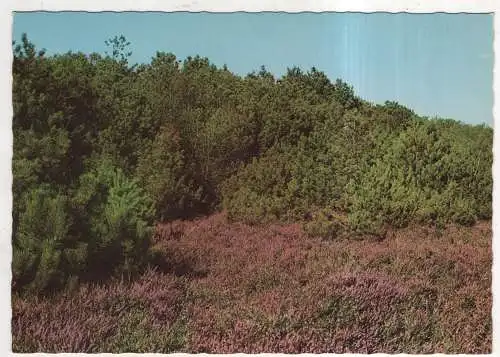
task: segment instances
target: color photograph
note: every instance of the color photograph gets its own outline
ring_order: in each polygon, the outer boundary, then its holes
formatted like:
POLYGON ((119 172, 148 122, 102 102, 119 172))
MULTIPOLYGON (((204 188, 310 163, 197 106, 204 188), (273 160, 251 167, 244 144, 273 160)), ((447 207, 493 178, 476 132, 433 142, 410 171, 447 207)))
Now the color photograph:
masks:
POLYGON ((325 353, 488 354, 492 352, 493 33, 493 14, 452 13, 262 12, 17 12, 13 14, 12 41, 12 262, 11 267, 12 351, 16 353, 325 353))

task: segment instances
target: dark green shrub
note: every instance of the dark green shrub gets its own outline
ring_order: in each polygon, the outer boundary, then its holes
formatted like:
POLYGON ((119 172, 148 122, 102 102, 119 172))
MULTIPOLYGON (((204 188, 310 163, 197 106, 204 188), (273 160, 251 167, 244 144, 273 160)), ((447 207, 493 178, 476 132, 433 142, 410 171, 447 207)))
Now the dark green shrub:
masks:
POLYGON ((258 223, 287 218, 298 205, 292 204, 297 198, 294 190, 295 186, 290 173, 290 163, 291 157, 274 150, 260 158, 253 161, 241 169, 223 185, 223 206, 226 210, 230 219, 241 220, 251 223, 258 223))
POLYGON ((80 228, 87 234, 88 244, 88 272, 102 276, 112 272, 130 274, 141 268, 146 262, 147 253, 152 235, 154 212, 153 203, 140 187, 137 181, 127 178, 121 170, 116 168, 108 161, 104 160, 98 167, 83 175, 74 201, 84 222, 80 228))
POLYGON ((189 217, 207 209, 210 199, 203 181, 197 174, 199 170, 195 164, 189 163, 186 157, 179 132, 172 125, 165 125, 155 139, 151 150, 141 155, 136 172, 139 181, 149 196, 153 198, 156 211, 156 217, 161 220, 189 217))
POLYGON ((189 147, 192 152, 192 156, 199 165, 201 177, 207 183, 219 194, 219 187, 222 182, 236 172, 240 165, 248 162, 251 157, 255 155, 257 148, 257 134, 256 129, 257 123, 249 120, 235 109, 231 108, 219 108, 202 120, 194 121, 189 124, 185 124, 187 129, 185 134, 189 140, 189 147))
POLYGON ((12 264, 13 284, 14 288, 24 288, 35 291, 41 291, 64 282, 65 272, 61 271, 61 264, 62 252, 68 238, 68 232, 70 221, 68 214, 66 197, 56 193, 47 186, 43 186, 29 191, 25 197, 25 210, 20 215, 18 228, 13 241, 13 260, 12 264))

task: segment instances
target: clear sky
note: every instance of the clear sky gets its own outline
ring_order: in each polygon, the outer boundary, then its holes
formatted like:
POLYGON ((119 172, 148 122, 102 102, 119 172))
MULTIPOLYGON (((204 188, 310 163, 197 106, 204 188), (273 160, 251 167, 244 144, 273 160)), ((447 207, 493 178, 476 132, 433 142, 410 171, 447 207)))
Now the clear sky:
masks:
POLYGON ((35 12, 14 14, 13 39, 18 41, 24 31, 37 47, 47 49, 49 54, 69 51, 102 52, 106 50, 104 40, 123 34, 131 42, 132 62, 148 62, 157 51, 173 52, 180 59, 197 54, 208 57, 216 65, 227 64, 231 71, 243 75, 264 65, 275 75, 282 75, 287 68, 296 65, 307 70, 313 66, 323 71, 333 80, 341 78, 353 86, 358 95, 371 102, 382 103, 386 100, 394 100, 413 109, 420 115, 446 117, 474 124, 493 124, 493 15, 481 14, 417 14, 303 13, 297 14, 275 13, 236 13, 222 14, 200 13, 103 13, 67 12, 51 13, 35 12))

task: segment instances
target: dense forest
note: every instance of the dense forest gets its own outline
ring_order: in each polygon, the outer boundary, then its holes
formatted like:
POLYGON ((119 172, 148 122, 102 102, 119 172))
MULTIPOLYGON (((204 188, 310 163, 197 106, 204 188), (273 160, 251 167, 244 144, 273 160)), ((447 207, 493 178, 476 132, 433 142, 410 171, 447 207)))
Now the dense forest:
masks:
POLYGON ((358 97, 351 86, 339 79, 334 82, 314 67, 306 72, 298 68, 289 68, 281 78, 276 78, 264 68, 243 77, 234 74, 225 66, 221 68, 198 56, 179 60, 173 53, 157 52, 149 64, 129 65, 129 44, 122 35, 105 42, 110 50, 105 54, 66 53, 47 56, 24 36, 21 43, 13 43, 13 133, 14 137, 13 170, 13 290, 39 293, 76 285, 82 281, 100 281, 111 275, 132 277, 158 258, 150 247, 155 223, 197 217, 220 211, 226 212, 228 219, 254 225, 276 222, 301 222, 308 235, 331 239, 358 239, 368 235, 383 238, 389 227, 404 227, 414 223, 441 227, 450 222, 468 226, 492 216, 492 129, 484 125, 472 126, 451 120, 423 118, 399 103, 388 101, 383 105, 373 104, 358 97))

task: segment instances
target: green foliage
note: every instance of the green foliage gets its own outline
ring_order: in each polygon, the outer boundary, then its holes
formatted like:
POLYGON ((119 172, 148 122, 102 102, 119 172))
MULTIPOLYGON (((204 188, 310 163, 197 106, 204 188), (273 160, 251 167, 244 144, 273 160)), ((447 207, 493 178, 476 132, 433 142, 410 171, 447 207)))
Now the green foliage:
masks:
POLYGON ((256 223, 286 218, 286 214, 292 214, 294 206, 292 204, 294 197, 294 183, 291 179, 291 175, 288 163, 289 157, 285 154, 276 150, 269 153, 265 156, 255 159, 249 164, 240 170, 226 182, 223 188, 223 206, 227 211, 230 219, 241 220, 251 223, 256 223))
POLYGON ((345 218, 327 209, 322 209, 318 211, 313 213, 311 221, 305 222, 303 226, 305 232, 309 235, 315 237, 320 237, 324 239, 333 239, 338 238, 342 236, 349 231, 348 222, 345 218))
POLYGON ((122 62, 126 62, 128 57, 132 56, 132 52, 126 50, 130 44, 123 35, 119 36, 116 36, 110 39, 105 41, 106 46, 110 47, 112 51, 111 53, 111 57, 116 60, 122 62))
POLYGON ((69 221, 67 210, 67 200, 65 196, 56 193, 48 187, 42 186, 28 192, 25 197, 25 209, 20 216, 19 225, 13 240, 13 259, 12 266, 14 287, 26 285, 28 289, 36 291, 43 290, 54 285, 59 285, 64 277, 64 273, 61 269, 61 250, 67 240, 69 221))
POLYGON ((31 284, 37 275, 40 289, 56 281, 75 282, 84 275, 89 278, 111 272, 129 274, 139 269, 144 264, 153 221, 193 217, 223 208, 230 218, 255 223, 277 220, 296 220, 313 215, 304 227, 310 234, 331 237, 350 231, 380 234, 389 225, 400 227, 413 222, 441 225, 450 222, 467 225, 492 216, 492 129, 484 126, 470 126, 450 120, 422 118, 399 103, 387 101, 384 105, 374 105, 357 97, 352 87, 339 79, 333 82, 315 67, 308 71, 290 67, 282 78, 276 78, 264 67, 243 77, 232 74, 226 66, 218 68, 206 58, 196 56, 180 60, 173 53, 157 52, 148 64, 129 66, 129 42, 121 35, 105 41, 109 49, 106 55, 71 53, 47 56, 44 50, 38 51, 24 34, 19 44, 13 44, 13 132, 14 136, 13 175, 13 236, 16 245, 14 268, 18 286, 31 284), (40 222, 50 211, 56 231, 48 231, 40 222), (331 211, 349 220, 330 219, 331 211))
MULTIPOLYGON (((491 202, 491 187, 490 180, 478 174, 475 156, 470 148, 470 142, 458 126, 445 126, 447 122, 437 121, 416 122, 401 133, 386 149, 383 158, 378 160, 351 189, 353 199, 350 214, 352 225, 362 230, 377 228, 386 223, 396 226, 405 226, 411 221, 420 221, 428 223, 442 223, 450 221, 468 225, 473 224, 479 216, 486 217, 487 207, 491 202), (474 177, 483 182, 484 186, 480 188, 472 183, 474 177), (478 196, 486 201, 477 201, 478 196)), ((491 157, 486 159, 484 153, 476 152, 487 162, 491 162, 491 157)))
POLYGON ((200 166, 202 176, 215 187, 219 183, 234 174, 239 164, 247 161, 252 154, 256 147, 255 132, 255 123, 247 121, 245 117, 239 113, 230 109, 216 109, 205 121, 193 121, 193 125, 188 126, 190 142, 192 148, 192 152, 200 166))
POLYGON ((127 178, 121 170, 115 168, 109 161, 105 160, 100 162, 99 166, 85 174, 81 177, 80 186, 75 195, 74 203, 78 207, 82 223, 81 230, 88 234, 88 266, 89 272, 102 276, 110 272, 133 274, 139 268, 145 264, 151 235, 154 214, 153 203, 138 185, 137 181, 127 178))
POLYGON ((156 137, 149 152, 144 153, 139 160, 136 175, 150 197, 153 197, 158 219, 162 220, 185 217, 189 217, 207 205, 207 190, 202 181, 196 176, 197 170, 188 162, 181 144, 181 139, 177 130, 172 125, 165 125, 156 137))
POLYGON ((378 160, 361 179, 359 183, 353 184, 350 188, 352 195, 352 199, 349 219, 353 228, 362 232, 373 233, 377 233, 384 223, 390 223, 397 227, 405 226, 412 219, 419 204, 419 195, 411 176, 399 167, 393 166, 389 163, 381 160, 378 160))
POLYGON ((354 89, 349 85, 340 79, 337 79, 334 88, 334 96, 335 100, 341 104, 345 108, 348 110, 358 107, 360 104, 360 99, 356 97, 354 93, 354 89))
POLYGON ((152 220, 154 213, 151 200, 144 194, 135 181, 129 179, 119 170, 113 168, 108 161, 103 161, 99 167, 81 177, 81 184, 74 196, 70 199, 45 185, 31 190, 25 195, 13 243, 14 250, 13 265, 14 287, 36 291, 44 291, 49 288, 60 287, 81 277, 87 278, 92 277, 104 278, 110 273, 133 274, 147 262, 149 243, 152 232, 152 220))

